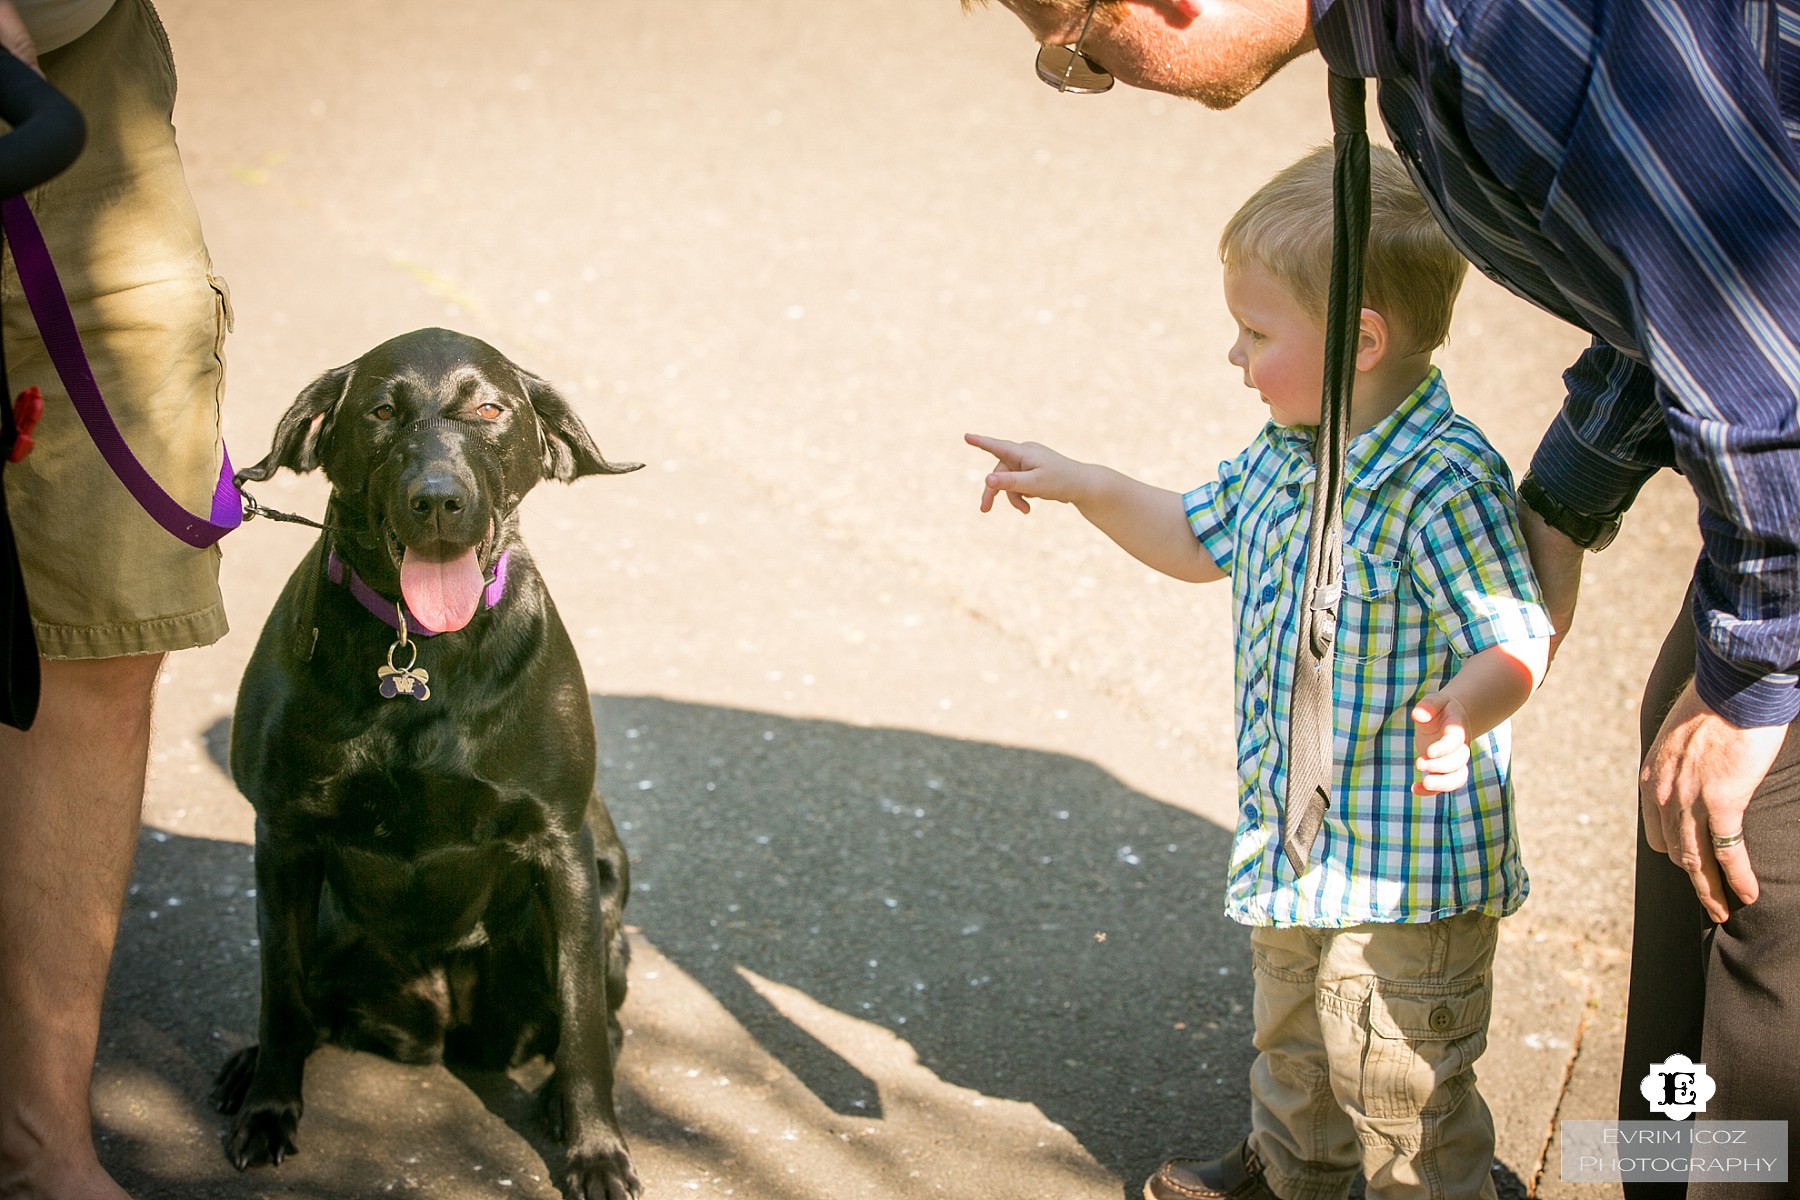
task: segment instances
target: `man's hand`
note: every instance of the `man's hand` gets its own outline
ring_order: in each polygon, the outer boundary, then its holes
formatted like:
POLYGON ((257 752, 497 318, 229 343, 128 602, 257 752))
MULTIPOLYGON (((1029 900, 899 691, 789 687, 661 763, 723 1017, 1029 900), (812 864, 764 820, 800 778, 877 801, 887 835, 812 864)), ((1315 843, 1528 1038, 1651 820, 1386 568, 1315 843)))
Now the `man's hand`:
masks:
POLYGON ((1036 443, 1017 443, 975 434, 965 434, 967 443, 994 455, 998 461, 995 470, 986 477, 980 511, 988 513, 997 494, 1005 492, 1010 503, 1021 512, 1031 512, 1027 497, 1078 504, 1090 488, 1092 468, 1036 443))
POLYGON ((1412 786, 1413 795, 1426 796, 1453 791, 1467 783, 1469 776, 1470 751, 1467 714, 1462 703, 1454 697, 1440 691, 1425 696, 1416 704, 1410 714, 1415 726, 1416 768, 1420 776, 1412 786))
POLYGON ((1725 885, 1746 905, 1755 901, 1760 891, 1745 842, 1716 848, 1712 839, 1741 833, 1748 804, 1780 751, 1788 729, 1784 726, 1741 729, 1732 725, 1701 700, 1691 680, 1665 719, 1640 771, 1640 799, 1647 839, 1652 849, 1664 853, 1689 874, 1701 902, 1713 922, 1724 922, 1729 916, 1725 885))

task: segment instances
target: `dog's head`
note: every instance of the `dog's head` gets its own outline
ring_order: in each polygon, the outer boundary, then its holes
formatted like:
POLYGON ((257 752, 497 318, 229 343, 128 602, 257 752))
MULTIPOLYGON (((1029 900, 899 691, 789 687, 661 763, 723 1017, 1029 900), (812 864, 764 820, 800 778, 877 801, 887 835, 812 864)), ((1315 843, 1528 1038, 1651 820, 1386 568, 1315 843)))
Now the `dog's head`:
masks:
POLYGON ((318 378, 301 392, 277 426, 270 452, 261 462, 238 473, 239 480, 265 481, 280 467, 303 473, 322 466, 332 485, 336 521, 376 558, 377 576, 390 566, 409 608, 433 630, 458 629, 472 617, 492 564, 516 535, 516 513, 521 498, 542 478, 568 482, 587 475, 625 473, 643 465, 607 463, 567 401, 543 379, 525 371, 481 340, 443 329, 424 329, 396 337, 318 378))

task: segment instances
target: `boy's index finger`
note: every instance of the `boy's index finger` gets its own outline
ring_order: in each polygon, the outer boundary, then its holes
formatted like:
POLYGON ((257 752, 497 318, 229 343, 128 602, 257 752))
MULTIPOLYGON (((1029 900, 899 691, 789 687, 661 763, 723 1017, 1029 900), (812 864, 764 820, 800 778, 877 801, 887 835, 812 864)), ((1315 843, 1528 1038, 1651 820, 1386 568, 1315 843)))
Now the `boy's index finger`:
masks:
POLYGON ((970 433, 965 435, 966 442, 993 455, 1007 468, 1016 470, 1021 464, 1022 445, 1003 439, 970 433))

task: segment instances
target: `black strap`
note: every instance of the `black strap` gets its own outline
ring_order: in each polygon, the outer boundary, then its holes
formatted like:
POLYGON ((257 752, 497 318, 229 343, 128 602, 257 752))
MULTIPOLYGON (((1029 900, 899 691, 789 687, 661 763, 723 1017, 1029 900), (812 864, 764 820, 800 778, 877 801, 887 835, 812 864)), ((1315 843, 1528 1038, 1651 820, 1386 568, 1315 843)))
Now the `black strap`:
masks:
POLYGON ((1360 326, 1363 262, 1369 219, 1369 145, 1366 132, 1364 80, 1332 73, 1328 80, 1334 135, 1333 210, 1333 250, 1328 298, 1322 414, 1314 448, 1316 478, 1308 537, 1288 729, 1288 779, 1283 805, 1283 849, 1296 874, 1303 874, 1332 795, 1334 715, 1332 658, 1342 584, 1342 504, 1346 448, 1360 326))
MULTIPOLYGON (((0 141, 0 198, 19 195, 61 172, 78 156, 85 142, 85 125, 76 106, 12 54, 0 50, 0 116, 11 128, 0 141)), ((40 690, 40 664, 16 541, 5 504, 4 468, 18 433, 12 413, 12 394, 5 385, 4 357, 0 354, 0 462, 0 723, 27 730, 36 716, 40 690)))
POLYGON ((5 381, 4 354, 0 348, 0 722, 22 730, 29 729, 35 717, 40 693, 40 663, 17 545, 6 506, 4 470, 18 434, 5 381))

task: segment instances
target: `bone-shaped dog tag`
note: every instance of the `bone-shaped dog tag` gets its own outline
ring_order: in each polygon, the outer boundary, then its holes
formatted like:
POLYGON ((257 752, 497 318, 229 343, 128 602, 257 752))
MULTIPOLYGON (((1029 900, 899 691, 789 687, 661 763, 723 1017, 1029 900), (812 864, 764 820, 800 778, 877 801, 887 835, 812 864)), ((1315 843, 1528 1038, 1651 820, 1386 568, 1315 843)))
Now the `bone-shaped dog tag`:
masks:
POLYGON ((400 620, 400 637, 389 647, 386 664, 378 669, 379 692, 385 698, 395 698, 405 694, 423 702, 430 698, 429 675, 427 669, 416 667, 417 647, 407 636, 404 612, 396 605, 400 620), (405 667, 397 667, 394 662, 395 652, 403 648, 410 649, 411 655, 405 667))
POLYGON ((379 691, 383 697, 392 698, 402 695, 408 695, 422 701, 429 698, 428 673, 424 668, 397 668, 389 664, 378 669, 379 691))

